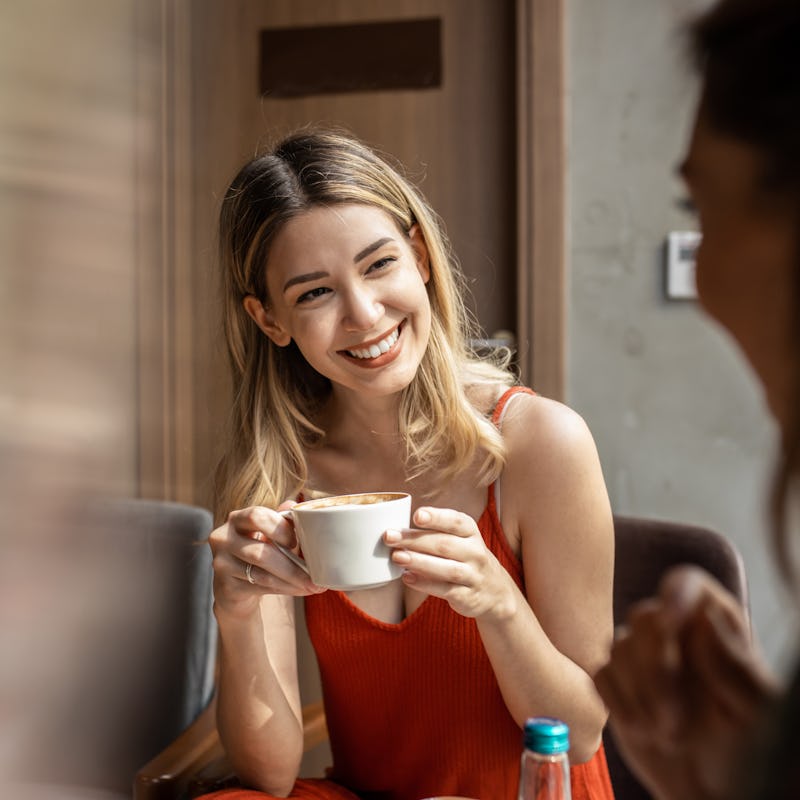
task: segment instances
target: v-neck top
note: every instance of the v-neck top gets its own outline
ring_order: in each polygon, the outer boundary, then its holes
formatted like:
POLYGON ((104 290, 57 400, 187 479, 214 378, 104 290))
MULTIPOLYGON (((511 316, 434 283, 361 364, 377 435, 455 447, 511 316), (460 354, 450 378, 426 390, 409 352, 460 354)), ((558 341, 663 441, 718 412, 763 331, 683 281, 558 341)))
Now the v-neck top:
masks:
MULTIPOLYGON (((400 623, 389 623, 373 618, 358 607, 342 592, 330 590, 305 598, 306 623, 319 665, 333 764, 328 777, 361 797, 403 800, 449 795, 494 800, 514 800, 517 793, 523 734, 506 707, 474 619, 455 613, 446 601, 430 595, 400 623)), ((477 524, 486 545, 524 593, 524 577, 521 561, 512 551, 500 524, 493 484, 488 487, 486 506, 477 524)), ((571 767, 573 800, 609 800, 613 797, 602 747, 590 762, 571 767)), ((532 392, 524 387, 512 387, 501 398, 492 414, 496 425, 508 400, 517 392, 532 392)))

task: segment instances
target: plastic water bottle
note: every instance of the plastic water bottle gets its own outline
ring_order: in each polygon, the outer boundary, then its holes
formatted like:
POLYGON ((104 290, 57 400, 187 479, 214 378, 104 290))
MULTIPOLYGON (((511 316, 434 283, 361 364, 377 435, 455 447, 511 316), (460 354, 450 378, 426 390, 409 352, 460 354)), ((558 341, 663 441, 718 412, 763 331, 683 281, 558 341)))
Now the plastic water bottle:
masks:
POLYGON ((521 769, 518 796, 518 800, 571 800, 571 790, 568 754, 569 746, 569 728, 563 721, 548 717, 529 718, 524 725, 524 747, 521 759, 521 769))

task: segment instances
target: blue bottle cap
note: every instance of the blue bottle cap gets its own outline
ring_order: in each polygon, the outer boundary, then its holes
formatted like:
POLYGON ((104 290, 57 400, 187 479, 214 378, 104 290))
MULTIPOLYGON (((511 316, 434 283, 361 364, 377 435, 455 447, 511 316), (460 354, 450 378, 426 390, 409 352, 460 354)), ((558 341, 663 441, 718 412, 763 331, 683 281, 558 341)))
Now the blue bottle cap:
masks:
POLYGON ((527 718, 524 727, 524 745, 526 749, 547 755, 566 753, 569 749, 569 730, 568 725, 559 719, 548 717, 527 718))

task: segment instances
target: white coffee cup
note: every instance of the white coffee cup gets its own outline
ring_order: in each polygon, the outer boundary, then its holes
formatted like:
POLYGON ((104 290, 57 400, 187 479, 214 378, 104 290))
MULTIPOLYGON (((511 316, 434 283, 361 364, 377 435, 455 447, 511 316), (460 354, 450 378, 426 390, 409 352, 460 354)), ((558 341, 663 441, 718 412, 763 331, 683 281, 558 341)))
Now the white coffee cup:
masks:
POLYGON ((293 520, 303 558, 299 557, 284 547, 277 545, 292 561, 305 570, 317 585, 336 590, 351 590, 382 585, 401 577, 402 568, 391 561, 391 550, 383 541, 383 534, 388 529, 404 529, 410 526, 411 498, 410 494, 395 492, 377 492, 326 497, 306 501, 280 513, 293 520))

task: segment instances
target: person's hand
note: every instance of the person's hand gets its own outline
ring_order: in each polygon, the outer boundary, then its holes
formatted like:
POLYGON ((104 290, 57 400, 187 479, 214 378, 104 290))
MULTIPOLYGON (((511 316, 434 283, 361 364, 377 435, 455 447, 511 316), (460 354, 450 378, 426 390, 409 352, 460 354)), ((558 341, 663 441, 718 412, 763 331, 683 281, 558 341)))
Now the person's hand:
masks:
POLYGON ((486 546, 476 523, 469 515, 449 509, 422 507, 415 512, 411 523, 417 527, 399 531, 387 531, 383 539, 393 549, 392 560, 404 568, 403 581, 414 589, 446 600, 455 611, 463 616, 477 618, 490 613, 500 613, 511 606, 512 591, 515 587, 510 576, 486 546))
MULTIPOLYGON (((210 533, 209 540, 213 556, 215 605, 221 610, 241 615, 251 614, 256 608, 260 597, 265 594, 302 596, 319 592, 323 589, 315 585, 307 575, 272 543, 276 542, 294 551, 297 546, 293 523, 278 512, 264 507, 255 506, 232 512, 225 523, 210 533)), ((289 501, 281 504, 280 509, 289 508, 295 504, 289 501)))
POLYGON ((609 709, 612 734, 626 763, 657 800, 714 800, 730 796, 738 760, 777 691, 777 684, 753 644, 746 615, 739 602, 708 574, 696 567, 679 567, 672 570, 661 583, 658 596, 633 606, 626 626, 618 633, 609 663, 595 675, 595 686, 609 709))

